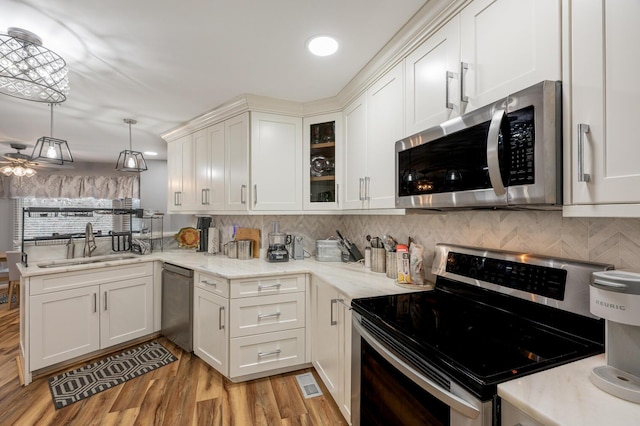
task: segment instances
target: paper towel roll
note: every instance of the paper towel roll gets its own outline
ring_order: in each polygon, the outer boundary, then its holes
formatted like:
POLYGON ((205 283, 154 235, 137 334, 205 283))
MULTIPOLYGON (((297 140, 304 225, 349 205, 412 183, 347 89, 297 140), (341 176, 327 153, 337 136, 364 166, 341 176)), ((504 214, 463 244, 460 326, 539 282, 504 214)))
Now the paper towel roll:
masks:
POLYGON ((208 234, 208 253, 215 254, 219 253, 220 249, 220 241, 218 229, 214 227, 210 227, 208 234))

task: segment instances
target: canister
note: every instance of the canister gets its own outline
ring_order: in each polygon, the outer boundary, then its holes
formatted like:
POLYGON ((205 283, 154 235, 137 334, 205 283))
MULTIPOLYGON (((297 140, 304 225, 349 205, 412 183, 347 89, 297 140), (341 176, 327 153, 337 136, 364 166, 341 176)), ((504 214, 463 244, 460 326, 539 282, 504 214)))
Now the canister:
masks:
POLYGON ((396 252, 392 252, 388 251, 386 255, 386 273, 387 277, 395 279, 397 279, 398 270, 397 267, 397 259, 396 252))
POLYGON ((230 258, 238 258, 237 243, 236 241, 230 241, 226 244, 227 248, 227 256, 230 258))
POLYGON ((371 271, 375 272, 386 273, 386 250, 383 248, 371 248, 371 271))
POLYGON ((237 250, 237 257, 241 260, 245 260, 252 259, 253 257, 252 249, 253 245, 253 240, 247 239, 236 240, 237 250))

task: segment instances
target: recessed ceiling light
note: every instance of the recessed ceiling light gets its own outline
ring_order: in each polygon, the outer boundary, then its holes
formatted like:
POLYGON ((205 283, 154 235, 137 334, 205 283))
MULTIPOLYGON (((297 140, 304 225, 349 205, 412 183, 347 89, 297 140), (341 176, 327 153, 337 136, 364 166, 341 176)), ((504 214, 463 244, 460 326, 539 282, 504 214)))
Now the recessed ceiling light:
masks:
POLYGON ((307 42, 307 47, 309 51, 313 54, 317 56, 328 56, 334 54, 338 49, 338 42, 332 37, 325 35, 321 35, 310 38, 307 42))
POLYGON ((144 155, 153 156, 157 156, 158 154, 157 152, 147 151, 146 152, 145 150, 144 155))

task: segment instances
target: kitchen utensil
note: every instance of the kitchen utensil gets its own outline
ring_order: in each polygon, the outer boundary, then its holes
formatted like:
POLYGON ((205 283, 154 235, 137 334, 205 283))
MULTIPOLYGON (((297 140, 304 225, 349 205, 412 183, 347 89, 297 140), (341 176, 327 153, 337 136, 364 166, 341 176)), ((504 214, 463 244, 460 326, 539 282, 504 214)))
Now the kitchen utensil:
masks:
POLYGON ((237 255, 238 259, 243 260, 247 260, 253 258, 253 240, 249 239, 243 239, 239 240, 236 240, 237 248, 237 255))
POLYGON ((238 258, 237 243, 236 241, 230 241, 226 244, 227 250, 227 256, 230 258, 238 258))
POLYGON ((375 272, 386 273, 386 251, 382 248, 371 248, 371 271, 375 272))
POLYGON ((340 240, 348 252, 351 260, 357 262, 363 260, 363 256, 355 244, 352 244, 348 239, 344 238, 337 229, 336 232, 340 240))
POLYGON ((384 246, 384 248, 388 251, 395 251, 397 243, 397 241, 392 237, 388 235, 383 235, 382 238, 382 242, 384 246))
POLYGON ((252 254, 254 258, 260 258, 261 232, 261 230, 256 228, 237 228, 235 238, 236 240, 240 240, 249 239, 253 241, 252 254))

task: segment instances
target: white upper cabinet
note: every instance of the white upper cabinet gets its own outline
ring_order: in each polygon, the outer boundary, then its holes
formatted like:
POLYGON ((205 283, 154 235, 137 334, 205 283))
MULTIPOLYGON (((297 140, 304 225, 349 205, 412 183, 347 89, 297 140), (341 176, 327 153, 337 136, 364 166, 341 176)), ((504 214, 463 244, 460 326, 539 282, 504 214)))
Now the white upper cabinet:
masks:
POLYGON ((244 113, 225 121, 225 144, 224 149, 225 167, 224 171, 225 187, 225 199, 224 210, 244 211, 248 210, 249 160, 249 113, 244 113))
POLYGON ((177 212, 193 210, 195 203, 194 170, 193 163, 193 144, 192 135, 188 135, 176 140, 168 143, 167 150, 168 186, 169 190, 168 199, 168 212, 177 212))
POLYGON ((640 79, 636 76, 640 66, 640 56, 634 52, 640 42, 640 27, 637 20, 640 15, 640 2, 633 0, 602 1, 598 0, 580 0, 571 3, 571 65, 570 70, 571 92, 571 115, 566 114, 565 133, 565 182, 569 182, 570 191, 565 191, 565 204, 564 214, 572 216, 638 216, 640 212, 640 193, 637 189, 640 185, 640 145, 636 141, 637 100, 640 95, 640 79))
POLYGON ((561 80, 561 9, 560 0, 474 0, 460 12, 460 55, 463 65, 460 70, 461 74, 461 98, 463 102, 463 113, 485 105, 544 80, 561 80))
POLYGON ((460 32, 459 15, 455 17, 422 44, 405 59, 406 124, 405 135, 409 136, 439 124, 460 114, 460 32))
POLYGON ((345 141, 344 158, 345 164, 343 209, 378 209, 395 207, 395 142, 403 137, 404 103, 403 64, 400 63, 375 83, 362 95, 344 109, 345 141))
POLYGON ((339 208, 339 197, 341 178, 341 171, 343 167, 341 155, 343 142, 342 133, 342 113, 332 113, 304 118, 303 123, 303 205, 305 210, 334 210, 339 208))
POLYGON ((251 112, 251 153, 252 209, 262 211, 281 211, 302 210, 302 119, 298 117, 287 116, 257 112, 251 112))
POLYGON ((198 211, 206 211, 210 209, 223 209, 224 196, 224 123, 209 127, 196 132, 192 135, 193 145, 193 155, 195 178, 195 191, 194 196, 195 202, 194 209, 198 211))

